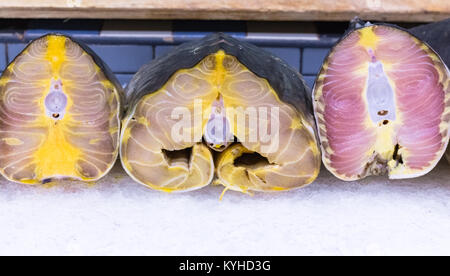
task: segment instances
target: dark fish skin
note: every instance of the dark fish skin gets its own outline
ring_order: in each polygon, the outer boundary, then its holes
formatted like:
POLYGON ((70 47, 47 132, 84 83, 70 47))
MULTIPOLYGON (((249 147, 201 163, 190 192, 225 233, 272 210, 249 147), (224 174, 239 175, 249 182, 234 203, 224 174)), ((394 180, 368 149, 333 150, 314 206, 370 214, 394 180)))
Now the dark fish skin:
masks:
POLYGON ((207 56, 221 50, 230 55, 235 57, 245 66, 256 75, 267 80, 271 86, 276 92, 281 100, 292 105, 310 119, 312 120, 312 113, 311 90, 306 84, 300 73, 279 58, 264 50, 251 44, 241 41, 223 33, 213 33, 201 39, 185 43, 177 47, 167 54, 158 58, 143 66, 134 76, 126 88, 125 91, 127 99, 128 107, 132 107, 144 96, 160 89, 177 70, 194 67, 198 63, 207 56))
POLYGON ((438 22, 422 25, 409 29, 409 32, 430 45, 439 55, 448 67, 450 67, 450 18, 443 20, 438 22))

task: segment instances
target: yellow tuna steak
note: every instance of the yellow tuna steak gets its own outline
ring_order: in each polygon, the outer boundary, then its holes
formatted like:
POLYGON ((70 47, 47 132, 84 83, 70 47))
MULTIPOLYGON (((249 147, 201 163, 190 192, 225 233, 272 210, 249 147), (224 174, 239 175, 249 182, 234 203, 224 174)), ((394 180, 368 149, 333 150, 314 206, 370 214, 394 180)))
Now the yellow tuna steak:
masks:
POLYGON ((68 37, 62 35, 50 34, 34 40, 7 67, 0 80, 0 172, 9 180, 23 183, 36 184, 64 178, 92 181, 100 178, 108 172, 117 158, 121 108, 120 99, 122 91, 117 81, 110 71, 90 49, 68 37))
POLYGON ((309 91, 299 73, 278 58, 254 46, 219 33, 210 35, 202 39, 181 45, 168 54, 155 60, 141 69, 133 78, 126 90, 129 104, 121 136, 121 160, 126 171, 137 181, 154 189, 171 192, 196 189, 210 184, 216 175, 215 183, 224 185, 228 189, 244 192, 255 191, 275 191, 296 188, 310 183, 317 177, 320 167, 320 155, 315 132, 309 91))

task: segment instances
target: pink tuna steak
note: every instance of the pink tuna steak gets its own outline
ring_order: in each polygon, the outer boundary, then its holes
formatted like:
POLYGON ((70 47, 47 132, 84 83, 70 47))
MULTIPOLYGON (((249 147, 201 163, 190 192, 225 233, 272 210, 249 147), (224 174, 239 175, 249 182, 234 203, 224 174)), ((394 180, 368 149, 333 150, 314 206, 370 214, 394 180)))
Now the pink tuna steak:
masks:
POLYGON ((425 174, 431 170, 441 158, 447 146, 449 137, 450 105, 449 71, 438 55, 427 45, 407 32, 390 25, 367 25, 350 32, 334 47, 325 61, 314 87, 314 108, 322 149, 324 164, 335 176, 344 180, 355 180, 371 175, 387 174, 393 179, 417 177, 425 174))

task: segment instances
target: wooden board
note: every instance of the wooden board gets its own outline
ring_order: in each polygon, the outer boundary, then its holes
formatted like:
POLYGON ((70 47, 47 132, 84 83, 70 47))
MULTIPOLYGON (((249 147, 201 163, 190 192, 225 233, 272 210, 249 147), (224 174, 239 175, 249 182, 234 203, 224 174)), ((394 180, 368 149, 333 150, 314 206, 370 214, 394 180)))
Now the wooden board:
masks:
POLYGON ((319 20, 323 21, 349 20, 357 15, 366 20, 393 21, 420 21, 425 22, 441 20, 450 17, 450 0, 444 0, 295 0, 7 0, 0 0, 0 18, 94 18, 117 19, 222 19, 245 20, 283 20, 290 21, 319 20))

